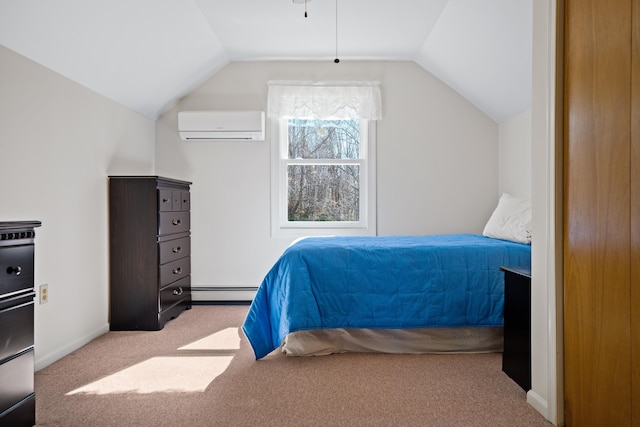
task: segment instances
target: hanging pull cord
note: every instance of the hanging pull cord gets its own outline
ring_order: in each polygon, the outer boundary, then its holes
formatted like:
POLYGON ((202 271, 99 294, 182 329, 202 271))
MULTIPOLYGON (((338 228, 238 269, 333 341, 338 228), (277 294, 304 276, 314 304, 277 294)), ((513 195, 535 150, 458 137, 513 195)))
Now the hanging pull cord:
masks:
POLYGON ((307 10, 307 0, 305 0, 305 8, 304 17, 306 18, 308 17, 307 10))
POLYGON ((336 34, 335 39, 335 43, 336 57, 333 62, 337 64, 341 61, 338 59, 338 0, 335 0, 335 15, 336 19, 335 28, 336 34))

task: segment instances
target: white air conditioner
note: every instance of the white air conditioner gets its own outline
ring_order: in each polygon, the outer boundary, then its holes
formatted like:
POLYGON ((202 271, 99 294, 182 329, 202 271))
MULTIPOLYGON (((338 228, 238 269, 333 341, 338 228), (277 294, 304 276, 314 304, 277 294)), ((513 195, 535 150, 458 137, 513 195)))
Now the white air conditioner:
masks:
POLYGON ((209 140, 246 140, 261 141, 265 139, 265 115, 263 111, 182 111, 178 113, 178 122, 179 134, 182 139, 186 141, 209 140))

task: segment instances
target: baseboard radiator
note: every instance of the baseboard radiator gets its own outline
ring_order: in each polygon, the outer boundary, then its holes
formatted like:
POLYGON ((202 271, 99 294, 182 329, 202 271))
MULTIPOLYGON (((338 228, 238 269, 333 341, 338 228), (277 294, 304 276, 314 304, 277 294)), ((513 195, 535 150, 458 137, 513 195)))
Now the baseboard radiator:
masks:
POLYGON ((194 303, 219 302, 248 302, 252 301, 257 291, 258 287, 242 286, 209 286, 205 287, 191 287, 192 299, 194 303))

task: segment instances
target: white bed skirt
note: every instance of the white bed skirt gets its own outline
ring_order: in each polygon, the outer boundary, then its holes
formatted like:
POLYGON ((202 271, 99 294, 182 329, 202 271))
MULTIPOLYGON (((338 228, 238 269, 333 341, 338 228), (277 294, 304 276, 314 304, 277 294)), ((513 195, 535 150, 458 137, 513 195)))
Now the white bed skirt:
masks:
POLYGON ((418 354, 423 353, 478 353, 503 352, 503 327, 461 327, 454 328, 382 329, 332 329, 301 331, 290 333, 285 339, 281 347, 283 353, 289 356, 313 356, 326 355, 334 353, 355 352, 404 353, 418 354))

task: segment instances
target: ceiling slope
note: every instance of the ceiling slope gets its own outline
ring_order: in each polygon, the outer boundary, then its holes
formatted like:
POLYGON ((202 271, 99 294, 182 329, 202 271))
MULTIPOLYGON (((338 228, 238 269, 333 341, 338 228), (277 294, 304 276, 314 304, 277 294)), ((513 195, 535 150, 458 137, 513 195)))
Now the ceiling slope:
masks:
POLYGON ((528 0, 451 0, 447 4, 438 21, 414 60, 466 98, 495 121, 499 123, 531 107, 532 55, 532 2, 528 0))
POLYGON ((305 5, 288 0, 179 0, 59 0, 47 2, 24 0, 3 0, 0 4, 0 44, 148 117, 156 118, 230 61, 299 60, 379 60, 413 60, 438 77, 499 123, 529 107, 531 96, 531 0, 309 0, 306 6, 308 17, 304 17, 305 5))

